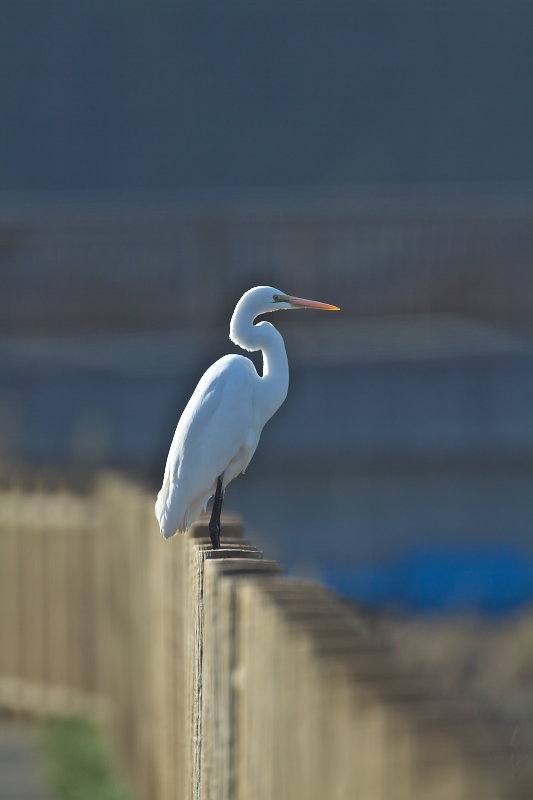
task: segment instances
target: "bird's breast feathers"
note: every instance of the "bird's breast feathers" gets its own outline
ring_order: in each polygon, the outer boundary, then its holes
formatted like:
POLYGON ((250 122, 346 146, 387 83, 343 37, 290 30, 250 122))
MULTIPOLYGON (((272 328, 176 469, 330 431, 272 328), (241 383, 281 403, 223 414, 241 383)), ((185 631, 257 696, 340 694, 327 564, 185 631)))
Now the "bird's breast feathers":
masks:
POLYGON ((171 480, 179 484, 187 496, 197 496, 200 492, 210 491, 220 474, 226 471, 236 460, 244 464, 240 471, 245 468, 257 445, 262 427, 254 412, 254 395, 259 378, 250 360, 239 356, 226 356, 211 366, 200 380, 179 421, 171 448, 171 480))

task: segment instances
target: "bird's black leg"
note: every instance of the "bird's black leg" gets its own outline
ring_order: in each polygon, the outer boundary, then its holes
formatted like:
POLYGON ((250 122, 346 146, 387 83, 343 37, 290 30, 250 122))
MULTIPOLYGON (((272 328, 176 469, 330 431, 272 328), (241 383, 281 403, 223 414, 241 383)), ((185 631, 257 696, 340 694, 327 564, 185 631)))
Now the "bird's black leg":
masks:
POLYGON ((209 528, 213 549, 217 549, 220 548, 220 534, 221 530, 220 519, 221 512, 224 493, 223 494, 222 484, 223 474, 218 479, 212 510, 212 512, 209 524, 209 528))

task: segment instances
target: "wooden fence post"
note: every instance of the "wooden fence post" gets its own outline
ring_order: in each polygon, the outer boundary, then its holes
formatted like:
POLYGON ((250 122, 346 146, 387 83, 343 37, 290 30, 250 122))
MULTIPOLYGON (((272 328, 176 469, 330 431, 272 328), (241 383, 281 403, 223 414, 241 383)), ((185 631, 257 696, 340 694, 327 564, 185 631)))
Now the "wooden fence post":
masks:
POLYGON ((204 593, 203 675, 201 776, 201 800, 234 800, 237 782, 236 768, 239 739, 238 730, 238 688, 239 672, 238 633, 239 623, 236 596, 237 587, 245 580, 261 581, 279 574, 280 568, 277 562, 234 557, 205 560, 204 593))
POLYGON ((205 800, 207 788, 203 783, 202 762, 202 752, 204 741, 202 726, 204 718, 204 680, 205 676, 204 653, 205 609, 205 563, 210 560, 245 559, 253 560, 262 558, 262 553, 238 537, 230 537, 227 531, 227 526, 223 527, 225 534, 221 542, 221 549, 213 550, 210 544, 205 543, 205 531, 196 527, 189 538, 190 555, 189 560, 188 635, 187 637, 189 672, 188 687, 190 728, 191 734, 190 785, 190 797, 194 800, 205 800))

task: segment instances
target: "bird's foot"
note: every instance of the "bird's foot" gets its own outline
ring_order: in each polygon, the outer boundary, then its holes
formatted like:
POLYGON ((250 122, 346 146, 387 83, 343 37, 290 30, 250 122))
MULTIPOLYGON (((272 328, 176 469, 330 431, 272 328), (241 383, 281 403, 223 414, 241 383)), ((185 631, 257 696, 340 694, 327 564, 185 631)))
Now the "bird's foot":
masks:
POLYGON ((210 525, 209 528, 210 535, 213 549, 220 549, 220 533, 221 531, 220 526, 210 525))

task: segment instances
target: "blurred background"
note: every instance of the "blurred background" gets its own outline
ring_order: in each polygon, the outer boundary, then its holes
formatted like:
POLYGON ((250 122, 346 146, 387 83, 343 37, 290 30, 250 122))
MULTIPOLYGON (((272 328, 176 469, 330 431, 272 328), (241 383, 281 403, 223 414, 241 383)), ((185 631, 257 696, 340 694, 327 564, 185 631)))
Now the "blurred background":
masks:
POLYGON ((372 602, 399 601, 418 607, 514 608, 532 596, 531 521, 533 514, 533 198, 532 6, 523 2, 373 2, 173 2, 26 0, 2 4, 0 138, 0 455, 5 464, 92 472, 109 465, 140 475, 156 489, 177 419, 197 380, 212 360, 235 349, 227 338, 230 315, 241 293, 255 284, 270 284, 297 295, 339 304, 343 313, 279 315, 275 321, 284 335, 291 367, 289 399, 268 425, 246 477, 230 485, 226 506, 242 514, 249 534, 265 551, 299 574, 319 574, 342 591, 372 602))
MULTIPOLYGON (((237 350, 228 339, 230 314, 242 293, 258 283, 342 307, 335 316, 310 312, 272 317, 285 339, 292 374, 288 400, 268 424, 246 476, 230 485, 225 505, 243 516, 247 537, 295 575, 321 578, 345 596, 370 606, 418 613, 375 617, 414 675, 426 664, 434 687, 443 682, 505 720, 505 737, 533 744, 533 653, 529 604, 533 595, 533 99, 533 5, 523 0, 432 0, 286 1, 141 0, 0 0, 0 474, 57 474, 86 491, 108 466, 141 478, 155 496, 177 420, 200 375, 215 358, 237 350)), ((42 678, 39 664, 68 673, 72 656, 84 671, 109 644, 93 631, 92 646, 55 645, 47 619, 79 632, 79 621, 99 622, 83 591, 103 608, 97 564, 65 594, 55 575, 69 577, 77 555, 56 559, 49 540, 20 533, 46 524, 58 534, 69 526, 94 525, 92 500, 67 498, 54 517, 43 502, 17 491, 3 495, 5 537, 4 598, 19 597, 21 612, 5 612, 5 677, 42 678), (58 603, 38 599, 46 575, 58 603)), ((129 617, 115 612, 118 625, 109 642, 127 639, 129 617)), ((0 740, 1 769, 23 770, 0 740)), ((129 577, 117 549, 112 586, 129 577)), ((22 708, 15 679, 7 707, 22 708)), ((144 732, 125 718, 124 731, 144 732)), ((66 741, 86 736, 66 729, 66 741)), ((109 797, 93 789, 86 796, 109 797)))

